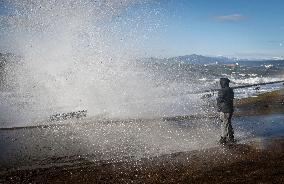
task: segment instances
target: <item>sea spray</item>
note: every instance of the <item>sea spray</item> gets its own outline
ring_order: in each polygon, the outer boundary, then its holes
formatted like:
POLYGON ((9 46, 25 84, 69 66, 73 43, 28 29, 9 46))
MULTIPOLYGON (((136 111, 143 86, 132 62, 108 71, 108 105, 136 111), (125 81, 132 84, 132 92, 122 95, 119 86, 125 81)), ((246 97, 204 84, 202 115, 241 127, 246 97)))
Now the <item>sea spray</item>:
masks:
POLYGON ((9 62, 9 69, 6 73, 7 77, 6 84, 9 88, 13 98, 6 99, 7 104, 2 105, 1 110, 8 112, 6 117, 2 117, 2 121, 21 124, 44 121, 52 114, 88 109, 88 116, 126 117, 138 117, 163 116, 174 106, 170 99, 159 99, 159 97, 168 95, 170 87, 174 90, 175 86, 163 86, 163 78, 158 79, 159 86, 151 73, 136 64, 137 57, 141 57, 143 42, 147 36, 155 31, 160 24, 161 18, 159 10, 147 5, 148 1, 133 1, 129 0, 119 1, 93 1, 89 0, 73 1, 68 0, 58 1, 15 1, 11 0, 7 5, 13 10, 10 15, 6 17, 6 39, 13 51, 22 57, 19 62, 9 62), (130 9, 138 5, 138 14, 130 9))
POLYGON ((87 110, 87 119, 77 120, 67 120, 63 122, 51 122, 61 124, 68 124, 64 126, 52 126, 48 128, 27 128, 1 132, 2 142, 0 146, 4 150, 1 159, 2 164, 32 165, 36 162, 52 162, 52 158, 61 158, 59 162, 64 161, 65 156, 76 159, 83 157, 91 160, 133 158, 139 158, 180 151, 196 149, 212 145, 212 137, 217 135, 212 123, 202 123, 196 127, 189 127, 186 122, 184 128, 177 124, 160 120, 160 117, 198 113, 202 108, 201 100, 194 95, 179 95, 186 91, 191 90, 191 76, 181 68, 185 66, 182 62, 178 67, 165 64, 166 70, 160 66, 144 60, 143 42, 160 26, 161 18, 160 10, 150 5, 148 1, 93 1, 89 0, 73 1, 40 1, 9 1, 8 6, 14 11, 5 19, 7 47, 20 57, 16 59, 7 58, 5 77, 5 85, 1 92, 1 127, 24 127, 39 124, 48 124, 47 119, 53 114, 87 110), (133 118, 133 121, 110 121, 118 118, 123 119, 133 118), (185 73, 187 77, 183 78, 181 72, 185 73), (109 121, 99 121, 99 119, 108 119, 109 121), (158 117, 156 120, 145 120, 158 117))

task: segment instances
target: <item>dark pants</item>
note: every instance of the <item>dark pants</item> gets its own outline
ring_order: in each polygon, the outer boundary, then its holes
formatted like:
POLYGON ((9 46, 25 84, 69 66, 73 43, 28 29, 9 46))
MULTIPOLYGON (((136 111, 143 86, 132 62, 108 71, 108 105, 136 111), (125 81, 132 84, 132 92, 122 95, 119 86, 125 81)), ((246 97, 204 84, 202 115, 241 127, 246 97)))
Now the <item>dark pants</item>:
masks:
POLYGON ((222 137, 223 141, 227 142, 230 141, 234 141, 234 130, 233 130, 231 121, 233 113, 228 113, 220 112, 220 116, 222 131, 222 137))

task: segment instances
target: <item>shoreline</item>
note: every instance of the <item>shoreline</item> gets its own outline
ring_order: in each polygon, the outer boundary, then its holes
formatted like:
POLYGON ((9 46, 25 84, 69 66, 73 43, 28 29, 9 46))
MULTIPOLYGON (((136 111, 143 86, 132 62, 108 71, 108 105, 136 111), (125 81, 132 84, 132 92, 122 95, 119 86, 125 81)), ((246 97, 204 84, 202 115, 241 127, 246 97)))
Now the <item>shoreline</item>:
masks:
MULTIPOLYGON (((235 108, 234 116, 238 117, 243 116, 269 115, 270 114, 284 114, 284 87, 280 89, 270 92, 260 94, 256 97, 250 97, 242 99, 238 99, 234 100, 234 104, 235 108)), ((183 115, 179 115, 170 117, 166 117, 154 118, 144 119, 145 120, 153 120, 174 121, 195 119, 210 118, 216 118, 218 115, 210 113, 208 114, 201 114, 183 115)), ((24 129, 45 128, 67 126, 71 123, 53 123, 47 124, 42 124, 26 126, 14 127, 4 127, 0 128, 0 130, 11 130, 24 129)), ((101 122, 118 122, 125 121, 123 122, 139 121, 143 119, 108 119, 101 118, 94 121, 101 122)), ((81 124, 86 124, 90 123, 91 119, 86 118, 85 122, 81 122, 81 124)), ((80 120, 82 119, 77 119, 80 120)))

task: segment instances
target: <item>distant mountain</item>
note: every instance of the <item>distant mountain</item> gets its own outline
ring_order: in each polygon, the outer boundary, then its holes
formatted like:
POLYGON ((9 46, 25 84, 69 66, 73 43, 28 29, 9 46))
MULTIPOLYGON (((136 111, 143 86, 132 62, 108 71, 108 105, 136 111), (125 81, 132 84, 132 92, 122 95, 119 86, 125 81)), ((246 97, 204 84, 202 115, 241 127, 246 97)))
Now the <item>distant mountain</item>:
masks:
POLYGON ((221 56, 219 57, 212 57, 200 55, 194 54, 190 55, 180 56, 177 57, 167 58, 167 60, 172 61, 176 61, 187 62, 193 64, 222 64, 235 63, 239 61, 239 59, 235 58, 230 58, 221 56))
MULTIPOLYGON (((192 54, 193 55, 189 55, 174 57, 163 59, 158 59, 155 61, 175 61, 184 62, 192 64, 234 64, 238 63, 242 65, 251 66, 261 65, 269 63, 277 63, 277 65, 284 65, 284 60, 283 58, 261 59, 255 59, 253 60, 247 59, 231 58, 222 56, 218 56, 214 57, 192 54)), ((154 60, 153 58, 150 60, 154 60)))

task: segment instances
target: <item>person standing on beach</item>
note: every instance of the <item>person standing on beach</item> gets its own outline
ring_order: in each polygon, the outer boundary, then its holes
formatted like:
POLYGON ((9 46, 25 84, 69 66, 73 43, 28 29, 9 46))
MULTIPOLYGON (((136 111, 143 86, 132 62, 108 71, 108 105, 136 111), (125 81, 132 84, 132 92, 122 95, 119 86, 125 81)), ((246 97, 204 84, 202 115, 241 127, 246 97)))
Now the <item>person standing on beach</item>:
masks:
POLYGON ((234 132, 231 121, 234 110, 233 104, 234 94, 233 89, 229 87, 229 82, 231 81, 227 78, 220 78, 220 82, 221 88, 218 92, 217 102, 218 110, 220 116, 222 131, 222 135, 220 141, 221 144, 223 144, 235 142, 234 137, 234 132))

